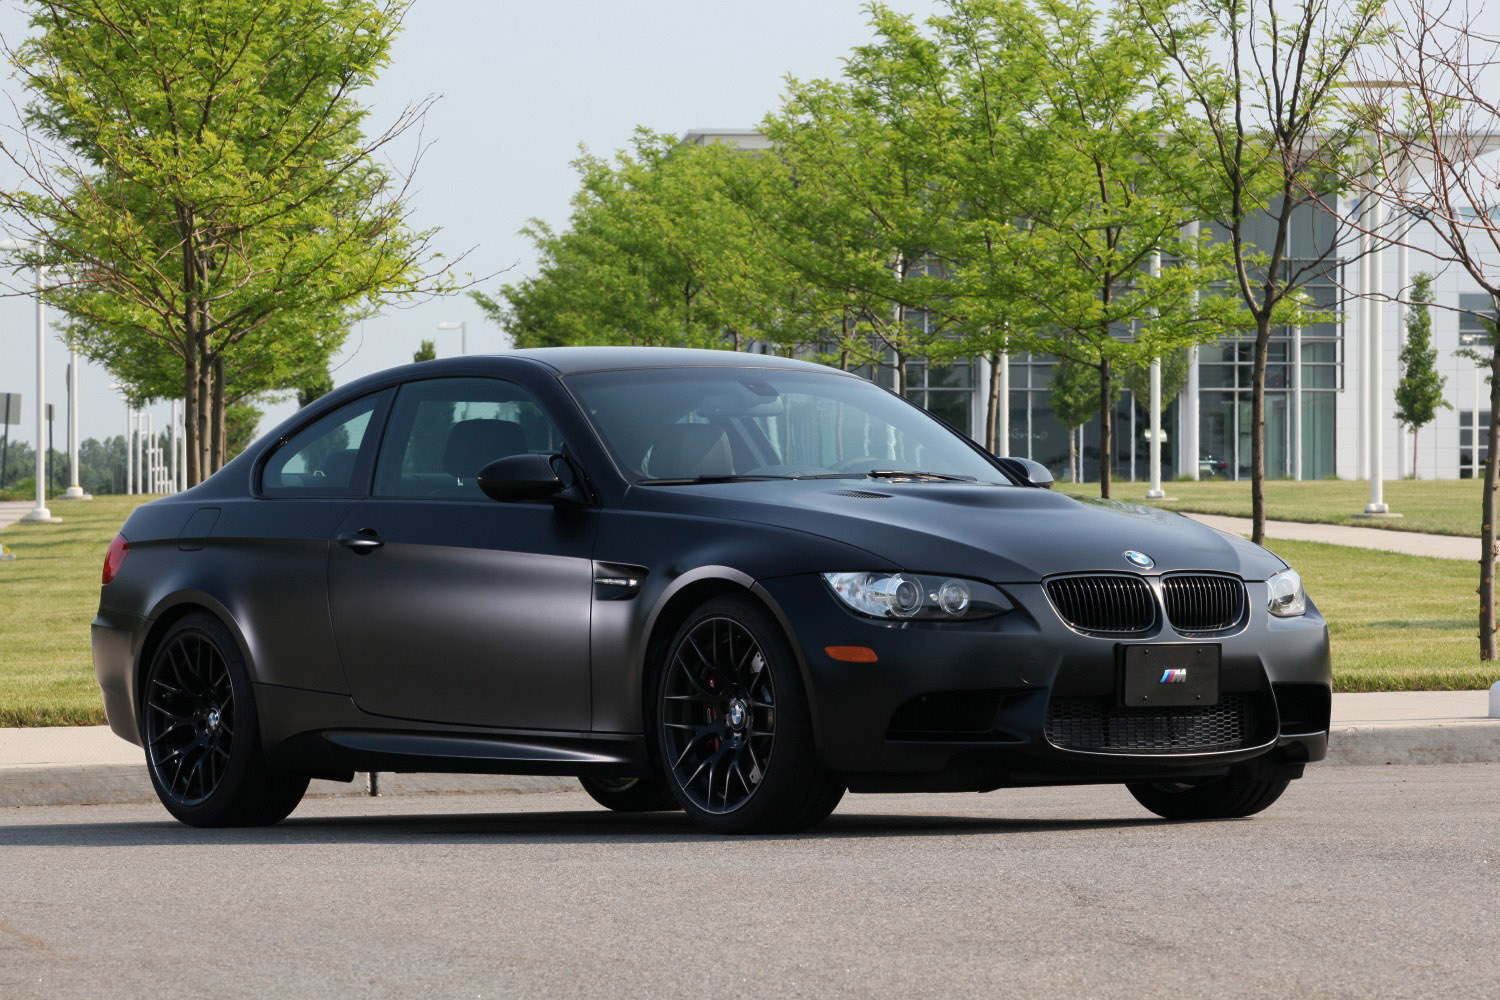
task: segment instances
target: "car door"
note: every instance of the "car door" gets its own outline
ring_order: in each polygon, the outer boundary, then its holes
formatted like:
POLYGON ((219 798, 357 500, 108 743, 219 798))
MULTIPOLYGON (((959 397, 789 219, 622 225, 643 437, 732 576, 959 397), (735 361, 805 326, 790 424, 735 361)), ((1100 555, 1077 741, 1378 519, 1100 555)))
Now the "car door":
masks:
POLYGON ((349 692, 329 626, 326 574, 330 536, 350 509, 369 491, 377 444, 392 391, 382 390, 361 397, 314 418, 270 447, 260 460, 251 497, 211 501, 186 529, 180 545, 205 551, 220 568, 217 596, 253 641, 258 682, 337 693, 349 692))
POLYGON ((565 449, 555 423, 532 393, 515 382, 490 378, 437 378, 404 384, 396 395, 379 455, 372 494, 345 515, 330 548, 328 580, 334 634, 356 704, 368 713, 443 723, 583 732, 590 727, 589 627, 593 584, 591 557, 598 514, 590 507, 546 503, 500 503, 483 496, 475 482, 478 471, 493 460, 520 452, 554 453, 565 449))

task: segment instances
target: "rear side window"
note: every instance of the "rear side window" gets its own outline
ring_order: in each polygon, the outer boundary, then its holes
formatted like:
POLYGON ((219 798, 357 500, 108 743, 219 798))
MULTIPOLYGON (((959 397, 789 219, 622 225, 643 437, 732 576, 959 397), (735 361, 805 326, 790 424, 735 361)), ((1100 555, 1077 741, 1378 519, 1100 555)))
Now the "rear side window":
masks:
POLYGON ((326 415, 295 434, 273 452, 262 472, 262 493, 276 497, 353 497, 367 495, 375 445, 390 392, 386 391, 361 398, 326 415))
POLYGON ((407 498, 480 499, 477 472, 496 459, 527 452, 545 454, 561 452, 565 446, 553 420, 534 396, 517 384, 498 379, 453 378, 426 380, 403 385, 397 396, 377 467, 375 496, 407 498))

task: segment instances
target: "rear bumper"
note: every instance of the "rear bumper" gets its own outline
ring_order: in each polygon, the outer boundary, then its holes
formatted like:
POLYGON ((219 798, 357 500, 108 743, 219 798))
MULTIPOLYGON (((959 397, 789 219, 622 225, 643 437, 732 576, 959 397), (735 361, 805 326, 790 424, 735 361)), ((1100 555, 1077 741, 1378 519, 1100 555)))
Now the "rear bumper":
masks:
POLYGON ((1119 681, 1118 640, 1078 633, 1059 620, 1038 584, 1004 586, 1017 610, 994 621, 956 625, 917 623, 888 624, 848 612, 816 577, 789 577, 761 582, 762 592, 774 602, 803 654, 819 754, 857 790, 977 790, 1011 785, 1113 782, 1213 774, 1248 764, 1299 775, 1301 765, 1326 756, 1331 677, 1326 624, 1313 607, 1300 619, 1274 619, 1265 610, 1264 584, 1248 583, 1252 612, 1239 632, 1207 638, 1185 638, 1162 622, 1152 634, 1132 637, 1131 642, 1210 642, 1221 646, 1221 693, 1240 696, 1247 705, 1244 738, 1206 752, 1099 750, 1057 744, 1048 738, 1048 707, 1054 698, 1114 711, 1119 681), (878 662, 857 664, 832 660, 824 647, 852 645, 874 649, 878 662))
POLYGON ((100 686, 109 725, 115 734, 137 745, 141 744, 138 713, 139 698, 136 688, 137 672, 135 668, 148 623, 146 618, 101 607, 91 625, 92 654, 96 677, 100 686))

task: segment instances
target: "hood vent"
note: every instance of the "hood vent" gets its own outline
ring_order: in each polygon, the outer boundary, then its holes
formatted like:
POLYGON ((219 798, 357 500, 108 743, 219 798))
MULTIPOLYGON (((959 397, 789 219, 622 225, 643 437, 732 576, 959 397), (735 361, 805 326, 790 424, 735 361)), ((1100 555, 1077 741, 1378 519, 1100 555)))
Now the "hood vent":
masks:
POLYGON ((880 499, 891 498, 891 494, 857 490, 846 489, 844 490, 829 490, 824 492, 829 495, 860 499, 880 499))

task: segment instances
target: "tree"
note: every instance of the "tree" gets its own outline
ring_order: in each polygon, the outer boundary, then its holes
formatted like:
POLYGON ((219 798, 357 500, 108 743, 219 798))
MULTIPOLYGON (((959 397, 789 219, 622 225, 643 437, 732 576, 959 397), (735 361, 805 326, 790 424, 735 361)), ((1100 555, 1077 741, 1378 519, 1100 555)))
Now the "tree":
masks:
POLYGON ((413 362, 420 362, 436 360, 437 356, 435 339, 423 339, 420 343, 419 347, 413 354, 413 362))
POLYGON ((1078 448, 1078 431, 1100 408, 1099 395, 1101 384, 1099 380, 1086 364, 1061 356, 1053 366, 1050 390, 1050 399, 1054 414, 1069 430, 1069 456, 1071 476, 1074 482, 1083 482, 1083 457, 1078 448))
POLYGON ((1345 108, 1338 90, 1359 51, 1378 40, 1379 0, 1131 0, 1140 16, 1140 28, 1161 47, 1178 79, 1162 74, 1161 90, 1181 94, 1182 102, 1165 148, 1198 159, 1203 169, 1166 176, 1183 179, 1182 192, 1194 204, 1197 219, 1211 223, 1231 249, 1232 293, 1242 302, 1254 331, 1251 422, 1252 540, 1262 544, 1265 532, 1265 387, 1271 334, 1275 327, 1313 323, 1316 317, 1302 290, 1331 269, 1343 228, 1306 225, 1308 246, 1294 257, 1290 244, 1294 223, 1318 212, 1335 221, 1324 199, 1337 195, 1363 148, 1356 126, 1341 117, 1345 108))
POLYGON ((1401 376, 1395 389, 1396 419, 1413 434, 1412 464, 1412 478, 1417 479, 1417 436, 1420 429, 1435 419, 1438 409, 1451 408, 1444 396, 1445 377, 1436 370, 1437 352, 1431 341, 1431 327, 1430 304, 1433 300, 1431 275, 1422 271, 1414 276, 1406 319, 1406 338, 1399 357, 1401 376))
MULTIPOLYGON (((45 297, 68 314, 83 354, 136 373, 176 366, 175 389, 184 398, 188 482, 193 485, 224 462, 227 417, 237 379, 240 398, 288 382, 309 356, 327 359, 355 321, 390 299, 448 285, 427 272, 431 231, 413 231, 406 222, 405 187, 375 156, 421 118, 426 102, 406 108, 384 132, 364 134, 368 113, 353 97, 386 64, 408 0, 176 0, 103 0, 85 5, 62 0, 31 0, 33 37, 7 54, 30 93, 21 140, 0 149, 26 177, 23 188, 0 192, 0 204, 37 245, 21 261, 51 267, 57 280, 45 297)), ((153 396, 158 388, 125 378, 153 396)))
MULTIPOLYGON (((1487 430, 1488 453, 1481 503, 1478 632, 1480 658, 1487 661, 1496 659, 1495 571, 1497 551, 1497 488, 1500 484, 1500 338, 1494 337, 1494 325, 1500 318, 1500 265, 1493 251, 1500 246, 1500 168, 1493 154, 1494 136, 1500 132, 1500 106, 1492 76, 1498 37, 1482 28, 1483 11, 1471 14, 1466 6, 1446 0, 1417 0, 1394 12, 1388 44, 1381 53, 1384 70, 1407 85, 1403 91, 1375 91, 1359 94, 1360 124, 1373 135, 1373 169, 1355 176, 1364 192, 1385 199, 1404 216, 1422 219, 1437 245, 1421 248, 1441 265, 1462 269, 1489 297, 1490 311, 1477 317, 1491 330, 1487 351, 1490 421, 1487 430)), ((1398 231, 1397 242, 1408 242, 1409 236, 1398 231)))
POLYGON ((1195 210, 1182 191, 1202 165, 1162 138, 1176 115, 1170 92, 1157 86, 1166 58, 1123 9, 1103 18, 1090 7, 1058 0, 1035 0, 1036 22, 1029 32, 1033 76, 1040 81, 1035 107, 1027 108, 1015 139, 1027 153, 1029 183, 1024 202, 1028 239, 1019 259, 1030 270, 1029 295, 1043 325, 1036 333, 1043 351, 1092 368, 1099 381, 1100 496, 1110 497, 1114 454, 1113 403, 1119 393, 1116 372, 1188 344, 1222 337, 1226 320, 1221 299, 1198 292, 1221 275, 1221 249, 1184 231, 1195 210))

